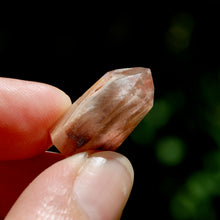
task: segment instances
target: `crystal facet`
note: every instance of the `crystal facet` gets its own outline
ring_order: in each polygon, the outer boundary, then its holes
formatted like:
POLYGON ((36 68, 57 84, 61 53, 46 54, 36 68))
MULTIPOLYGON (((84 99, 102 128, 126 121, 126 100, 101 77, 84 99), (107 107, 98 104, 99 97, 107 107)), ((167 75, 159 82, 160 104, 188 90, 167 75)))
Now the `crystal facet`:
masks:
POLYGON ((108 72, 102 77, 76 101, 73 104, 63 117, 55 124, 50 133, 53 144, 57 147, 60 152, 66 155, 71 155, 78 152, 90 150, 116 150, 122 143, 153 106, 154 88, 153 82, 150 69, 139 67, 134 68, 120 69, 108 72))

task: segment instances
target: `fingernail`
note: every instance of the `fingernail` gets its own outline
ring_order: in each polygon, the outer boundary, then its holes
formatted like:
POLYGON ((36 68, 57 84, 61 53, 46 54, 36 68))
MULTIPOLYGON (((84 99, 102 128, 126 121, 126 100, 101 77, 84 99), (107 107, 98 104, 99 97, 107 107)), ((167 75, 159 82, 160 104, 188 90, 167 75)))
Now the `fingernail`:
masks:
POLYGON ((76 201, 82 210, 91 220, 108 219, 115 219, 122 211, 126 203, 132 187, 133 181, 133 170, 131 165, 127 158, 117 153, 113 152, 99 152, 94 154, 86 160, 84 164, 80 170, 74 184, 73 189, 73 197, 76 201))

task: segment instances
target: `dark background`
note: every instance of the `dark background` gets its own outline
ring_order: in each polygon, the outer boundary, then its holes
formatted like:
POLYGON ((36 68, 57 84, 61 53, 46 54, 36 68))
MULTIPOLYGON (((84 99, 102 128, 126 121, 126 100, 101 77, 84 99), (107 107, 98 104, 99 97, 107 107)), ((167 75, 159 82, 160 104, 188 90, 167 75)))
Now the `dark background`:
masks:
POLYGON ((155 86, 155 105, 151 111, 118 151, 127 156, 132 162, 135 172, 135 179, 133 191, 124 212, 122 219, 157 219, 161 217, 174 220, 207 219, 211 220, 220 219, 220 95, 220 81, 220 8, 218 4, 198 5, 191 7, 179 7, 160 5, 151 6, 147 2, 142 5, 135 5, 128 3, 122 7, 117 4, 113 5, 106 3, 93 8, 86 4, 80 7, 67 5, 35 6, 26 6, 25 13, 16 10, 4 16, 0 30, 0 76, 45 82, 58 87, 66 92, 74 101, 101 76, 107 71, 119 68, 141 66, 151 68, 155 86))

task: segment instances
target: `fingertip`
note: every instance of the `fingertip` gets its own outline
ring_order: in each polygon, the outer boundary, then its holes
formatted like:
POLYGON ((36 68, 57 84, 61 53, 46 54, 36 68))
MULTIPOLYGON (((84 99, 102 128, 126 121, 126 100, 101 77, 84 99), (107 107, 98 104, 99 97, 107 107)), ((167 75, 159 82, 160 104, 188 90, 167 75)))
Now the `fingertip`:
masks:
POLYGON ((48 88, 48 95, 54 96, 54 101, 53 105, 55 112, 56 117, 58 120, 60 116, 61 117, 71 105, 72 103, 70 98, 65 92, 58 88, 51 85, 45 84, 48 88))
POLYGON ((91 220, 111 219, 115 219, 119 217, 123 211, 125 205, 127 201, 130 194, 133 183, 134 174, 132 166, 128 159, 122 155, 115 152, 109 151, 101 151, 91 155, 84 164, 80 170, 74 183, 73 190, 73 196, 78 204, 91 220))
POLYGON ((48 219, 84 219, 98 220, 105 219, 119 219, 129 196, 133 182, 133 172, 132 167, 128 159, 121 155, 113 152, 101 152, 90 154, 86 152, 74 155, 59 162, 50 167, 42 173, 29 185, 16 202, 5 219, 23 218, 24 219, 43 219, 47 216, 48 219))
POLYGON ((35 82, 14 79, 0 78, 0 112, 1 110, 0 119, 0 149, 2 153, 0 155, 0 160, 20 159, 34 156, 48 149, 52 143, 49 134, 49 130, 58 119, 60 117, 64 114, 71 104, 70 98, 61 90, 53 86, 47 84, 35 82))
POLYGON ((119 153, 112 151, 98 151, 100 152, 96 152, 92 154, 93 157, 98 156, 105 158, 107 158, 109 160, 117 160, 125 169, 127 173, 128 171, 128 177, 129 175, 132 184, 133 184, 134 178, 134 170, 132 165, 129 159, 123 155, 119 153))

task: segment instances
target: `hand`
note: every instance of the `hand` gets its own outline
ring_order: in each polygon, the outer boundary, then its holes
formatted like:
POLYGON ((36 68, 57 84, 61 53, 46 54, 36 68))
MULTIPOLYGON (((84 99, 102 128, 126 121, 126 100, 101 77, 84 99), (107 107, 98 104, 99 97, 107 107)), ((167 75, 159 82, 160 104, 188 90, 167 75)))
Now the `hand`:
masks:
POLYGON ((133 170, 129 161, 123 156, 114 152, 104 152, 82 153, 66 158, 60 154, 45 152, 52 144, 49 135, 49 130, 54 123, 67 109, 71 104, 69 97, 57 88, 45 84, 5 78, 0 78, 0 177, 0 216, 4 217, 7 213, 6 219, 17 219, 22 220, 39 219, 74 219, 81 220, 88 219, 103 220, 119 219, 123 209, 131 191, 133 180, 133 170))

